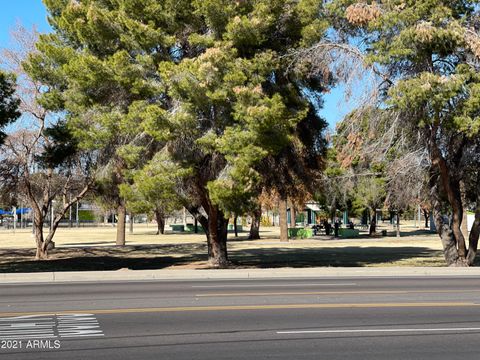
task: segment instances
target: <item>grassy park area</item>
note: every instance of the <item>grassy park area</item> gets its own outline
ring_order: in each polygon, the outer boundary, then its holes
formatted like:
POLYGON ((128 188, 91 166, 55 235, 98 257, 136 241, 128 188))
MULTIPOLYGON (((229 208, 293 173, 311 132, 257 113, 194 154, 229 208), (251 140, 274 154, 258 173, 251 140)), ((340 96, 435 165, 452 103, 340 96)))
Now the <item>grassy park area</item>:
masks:
MULTIPOLYGON (((44 266, 33 262, 30 267, 103 268, 96 262, 101 258, 107 268, 188 266, 226 268, 232 266, 300 266, 443 264, 439 239, 407 226, 404 239, 365 237, 350 241, 320 238, 287 242, 289 236, 310 237, 297 223, 313 224, 330 218, 332 226, 355 219, 370 223, 370 235, 382 231, 382 224, 376 229, 378 219, 433 219, 447 250, 445 264, 453 266, 473 266, 480 236, 480 120, 480 42, 478 1, 455 2, 429 1, 398 2, 332 1, 203 1, 163 2, 152 0, 85 1, 44 0, 49 25, 48 36, 19 25, 12 29, 11 42, 4 50, 0 80, 0 216, 9 217, 7 228, 16 216, 30 213, 37 236, 35 243, 26 232, 0 234, 0 245, 17 249, 18 263, 31 258, 30 245, 36 243, 36 260, 48 260, 44 266), (188 234, 154 237, 153 229, 141 227, 126 237, 125 226, 129 217, 155 219, 161 232, 167 218, 193 218, 208 231, 208 238, 188 234), (262 241, 231 240, 227 248, 227 218, 248 218, 253 225, 252 238, 257 238, 258 225, 278 224, 282 231, 264 229, 262 241), (67 219, 71 222, 117 222, 119 231, 107 228, 56 231, 67 219), (463 214, 475 218, 469 239, 463 214), (52 242, 58 246, 49 259, 52 242)), ((12 250, 4 250, 7 268, 12 250)))
MULTIPOLYGON (((34 240, 29 230, 1 230, 0 235, 0 272, 72 271, 136 269, 190 268, 201 269, 207 267, 207 246, 204 234, 168 233, 164 235, 155 235, 156 228, 152 225, 136 225, 133 234, 127 234, 126 247, 115 247, 115 228, 109 226, 77 228, 60 228, 55 240, 56 248, 50 252, 49 261, 34 261, 34 240)), ((365 234, 353 239, 335 239, 329 236, 316 236, 310 239, 293 239, 286 243, 279 241, 279 229, 274 227, 262 227, 260 240, 247 240, 248 232, 240 233, 237 239, 230 233, 228 244, 230 260, 234 267, 254 267, 265 268, 288 267, 338 266, 445 266, 440 240, 437 235, 408 224, 402 227, 402 237, 397 239, 391 226, 380 226, 378 230, 387 229, 388 236, 371 238, 365 234)))

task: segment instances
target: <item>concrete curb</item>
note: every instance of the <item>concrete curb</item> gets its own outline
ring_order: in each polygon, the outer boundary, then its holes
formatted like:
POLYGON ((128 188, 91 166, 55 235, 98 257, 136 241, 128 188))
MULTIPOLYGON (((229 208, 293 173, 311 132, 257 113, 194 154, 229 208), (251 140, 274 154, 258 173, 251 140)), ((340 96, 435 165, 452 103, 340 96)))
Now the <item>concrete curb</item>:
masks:
POLYGON ((337 268, 329 267, 327 268, 285 268, 263 269, 245 269, 171 270, 130 270, 79 272, 54 272, 32 273, 0 273, 0 284, 27 283, 84 282, 101 282, 167 280, 190 280, 229 279, 233 280, 277 278, 311 278, 334 277, 425 277, 476 276, 480 277, 480 268, 456 268, 440 267, 436 268, 422 267, 351 268, 337 268))

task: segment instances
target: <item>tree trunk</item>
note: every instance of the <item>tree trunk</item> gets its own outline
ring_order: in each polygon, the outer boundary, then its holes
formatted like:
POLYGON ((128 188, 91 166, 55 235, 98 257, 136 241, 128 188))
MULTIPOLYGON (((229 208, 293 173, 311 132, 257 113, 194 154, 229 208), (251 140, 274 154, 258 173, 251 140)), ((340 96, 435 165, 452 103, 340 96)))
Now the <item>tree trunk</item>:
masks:
POLYGON ((447 221, 443 217, 443 216, 436 205, 433 212, 435 224, 436 228, 441 240, 443 248, 445 260, 448 266, 459 266, 461 262, 458 252, 454 235, 447 221))
POLYGON ((43 203, 39 204, 36 199, 30 182, 28 176, 24 179, 25 182, 27 193, 33 212, 33 217, 32 228, 36 243, 36 254, 35 259, 38 260, 48 258, 48 251, 54 247, 53 238, 60 223, 67 211, 71 210, 71 206, 76 202, 78 210, 78 202, 89 190, 92 183, 87 183, 83 189, 79 192, 77 196, 72 200, 70 195, 69 201, 66 200, 67 188, 64 187, 62 194, 63 202, 63 206, 59 212, 51 220, 50 230, 46 238, 44 238, 43 228, 49 208, 49 204, 53 206, 54 199, 50 191, 51 182, 44 188, 43 199, 43 203))
POLYGON ((296 211, 293 202, 291 202, 290 211, 290 227, 295 228, 296 226, 296 211))
POLYGON ((201 214, 198 207, 191 206, 187 208, 189 212, 194 218, 195 233, 198 233, 198 223, 201 223, 200 224, 204 230, 205 234, 209 235, 208 234, 209 229, 208 220, 205 216, 201 214))
MULTIPOLYGON (((468 219, 467 221, 468 215, 466 209, 463 209, 463 216, 462 216, 460 229, 465 239, 467 239, 469 235, 468 226, 468 219)), ((460 182, 460 187, 461 199, 462 205, 467 204, 466 196, 466 192, 465 185, 463 181, 460 182)))
POLYGON ((44 260, 48 259, 48 251, 52 248, 54 243, 51 241, 45 241, 39 246, 37 245, 35 260, 44 260))
POLYGON ((132 234, 133 234, 134 230, 134 217, 133 213, 130 213, 129 220, 129 233, 132 234))
MULTIPOLYGON (((453 235, 453 241, 455 242, 459 260, 456 262, 457 266, 465 266, 467 251, 464 237, 461 230, 461 225, 463 217, 463 207, 459 181, 450 175, 450 170, 437 145, 433 139, 432 141, 431 158, 432 166, 438 168, 438 176, 431 178, 431 181, 436 180, 435 186, 437 207, 439 206, 439 199, 438 195, 439 185, 442 184, 442 190, 445 194, 452 211, 452 218, 451 231, 453 235)), ((437 219, 438 214, 434 215, 437 219)), ((439 213, 438 208, 436 213, 439 213)))
POLYGON ((429 222, 430 216, 430 212, 425 209, 423 209, 424 216, 425 220, 425 228, 429 228, 429 222))
POLYGON ((155 216, 157 224, 157 230, 156 235, 163 234, 164 234, 165 224, 165 216, 163 212, 157 209, 155 211, 155 216))
POLYGON ((442 208, 440 198, 438 191, 439 187, 438 181, 438 177, 431 176, 430 184, 432 203, 432 208, 431 212, 434 220, 437 232, 441 240, 445 259, 447 266, 457 267, 460 266, 467 266, 466 261, 459 256, 456 239, 448 221, 442 214, 442 208))
POLYGON ((462 222, 464 215, 464 211, 463 206, 461 202, 461 197, 459 189, 454 186, 449 190, 453 192, 452 197, 456 198, 452 206, 452 230, 454 234, 457 244, 459 256, 464 259, 466 259, 467 250, 466 247, 466 243, 464 235, 462 232, 462 222))
POLYGON ((469 234, 468 227, 468 216, 467 211, 463 211, 463 216, 461 222, 461 231, 464 237, 467 238, 468 238, 469 234))
POLYGON ((371 217, 369 231, 369 236, 371 236, 375 235, 376 231, 376 211, 377 210, 373 209, 373 215, 371 214, 370 213, 371 217))
POLYGON ((125 246, 125 232, 126 212, 126 208, 124 203, 123 202, 118 206, 117 211, 118 220, 117 224, 116 243, 117 246, 125 246))
POLYGON ((35 260, 41 260, 48 259, 48 251, 54 247, 54 242, 52 241, 57 229, 59 224, 65 212, 58 214, 54 217, 53 222, 51 219, 51 225, 50 230, 45 239, 44 235, 43 230, 45 219, 44 213, 40 213, 35 216, 35 220, 33 225, 35 228, 36 252, 35 260))
POLYGON ((480 234, 480 192, 477 192, 475 215, 474 221, 471 228, 469 238, 469 247, 467 255, 467 263, 469 266, 473 265, 477 251, 480 234))
POLYGON ((478 209, 475 214, 475 219, 470 232, 469 241, 469 247, 467 255, 467 262, 469 266, 473 266, 478 247, 478 243, 480 234, 480 209, 478 209))
POLYGON ((397 210, 396 217, 396 235, 397 237, 401 237, 400 230, 400 216, 398 211, 397 210))
POLYGON ((207 238, 209 253, 209 265, 216 268, 227 268, 229 264, 228 261, 227 245, 228 225, 228 219, 226 219, 222 211, 217 208, 219 206, 213 205, 209 207, 208 216, 208 227, 207 238))
POLYGON ((238 237, 237 221, 237 219, 238 217, 235 214, 233 222, 234 230, 235 237, 238 237))
POLYGON ((280 198, 279 203, 279 211, 280 231, 280 241, 283 242, 288 242, 288 234, 287 213, 287 203, 286 199, 284 199, 280 198))
POLYGON ((32 226, 33 226, 35 230, 36 252, 35 258, 36 260, 40 260, 47 259, 48 257, 48 249, 46 253, 43 247, 44 241, 43 228, 44 222, 44 218, 42 214, 41 214, 36 211, 34 211, 34 220, 32 226))
POLYGON ((259 231, 261 219, 261 209, 259 206, 252 214, 252 222, 249 235, 249 239, 251 240, 260 239, 259 231))

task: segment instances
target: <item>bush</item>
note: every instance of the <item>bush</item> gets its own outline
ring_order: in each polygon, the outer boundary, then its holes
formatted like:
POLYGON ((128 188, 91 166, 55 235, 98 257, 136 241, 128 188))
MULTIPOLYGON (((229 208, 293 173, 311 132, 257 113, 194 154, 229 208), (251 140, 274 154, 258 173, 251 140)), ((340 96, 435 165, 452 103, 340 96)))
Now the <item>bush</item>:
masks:
POLYGON ((342 228, 340 229, 339 230, 339 236, 341 237, 348 238, 352 238, 357 237, 360 235, 360 231, 357 229, 350 229, 342 228))
POLYGON ((288 230, 288 234, 289 238, 302 238, 300 239, 310 238, 313 236, 313 232, 312 229, 302 228, 289 228, 288 230))
MULTIPOLYGON (((194 224, 186 224, 186 226, 185 231, 187 232, 194 233, 195 231, 195 229, 194 224)), ((197 230, 198 232, 196 233, 203 234, 204 232, 204 231, 203 227, 199 224, 198 223, 197 230)))
POLYGON ((81 222, 92 222, 96 220, 94 212, 91 210, 79 210, 78 214, 80 223, 81 222))
POLYGON ((267 216, 262 216, 260 221, 260 225, 265 227, 266 225, 267 227, 272 225, 272 219, 267 216))

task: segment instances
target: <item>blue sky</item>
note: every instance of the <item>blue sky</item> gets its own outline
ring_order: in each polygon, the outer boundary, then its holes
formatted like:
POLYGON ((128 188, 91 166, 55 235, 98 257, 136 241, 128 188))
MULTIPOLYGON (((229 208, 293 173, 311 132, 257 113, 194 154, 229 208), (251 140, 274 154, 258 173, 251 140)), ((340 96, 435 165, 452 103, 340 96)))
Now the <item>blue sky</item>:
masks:
POLYGON ((25 27, 29 28, 33 25, 37 26, 38 31, 45 32, 50 30, 47 20, 47 12, 41 0, 1 0, 0 21, 0 47, 7 47, 9 42, 9 31, 19 20, 25 27))
MULTIPOLYGON (((47 21, 47 12, 41 0, 1 0, 0 21, 0 48, 8 47, 9 43, 9 30, 19 21, 24 27, 31 28, 34 24, 40 32, 46 32, 50 31, 50 27, 47 21)), ((352 108, 352 104, 345 104, 342 100, 342 88, 337 88, 330 93, 325 95, 325 102, 321 114, 328 122, 333 130, 335 123, 343 118, 352 108)))

